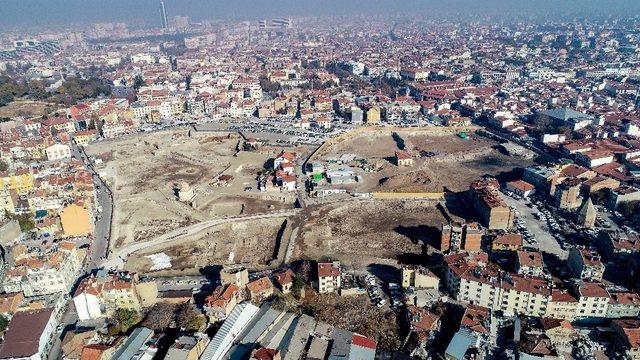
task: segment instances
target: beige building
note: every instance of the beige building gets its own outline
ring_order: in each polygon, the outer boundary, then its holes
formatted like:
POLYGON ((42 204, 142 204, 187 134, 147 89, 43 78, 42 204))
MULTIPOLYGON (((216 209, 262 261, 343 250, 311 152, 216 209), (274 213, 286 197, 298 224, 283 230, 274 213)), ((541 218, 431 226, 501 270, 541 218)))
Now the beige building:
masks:
POLYGON ((209 342, 209 338, 207 336, 187 335, 182 335, 170 347, 165 357, 166 360, 197 360, 203 352, 209 342))
POLYGON ((153 281, 145 282, 140 282, 136 274, 124 273, 114 273, 103 276, 96 277, 94 276, 86 278, 81 282, 73 296, 73 300, 79 319, 83 321, 111 316, 118 309, 125 309, 141 311, 143 307, 148 307, 153 305, 157 302, 158 294, 157 284, 153 281))
POLYGON ((248 283, 247 286, 247 290, 249 291, 249 295, 252 301, 256 302, 260 302, 265 300, 272 296, 274 292, 274 287, 272 283, 269 278, 266 276, 248 283))
POLYGON ((562 319, 572 321, 578 317, 579 301, 575 296, 565 289, 553 289, 550 301, 548 302, 547 311, 545 316, 549 318, 562 319))
POLYGON ((580 193, 581 181, 577 178, 567 178, 558 185, 556 186, 555 199, 556 206, 557 206, 561 209, 568 211, 572 211, 580 207, 581 202, 580 193))
POLYGON ((538 251, 517 251, 517 262, 516 266, 518 274, 534 276, 541 277, 544 275, 544 263, 542 253, 538 251))
POLYGON ((421 266, 414 266, 404 265, 401 269, 402 283, 402 287, 405 289, 410 287, 417 288, 427 288, 438 289, 440 279, 436 276, 430 271, 426 268, 421 266))
POLYGON ((274 274, 274 277, 276 285, 283 294, 288 294, 292 292, 293 285, 295 278, 295 273, 290 269, 286 269, 288 270, 274 274))
POLYGON ((75 244, 68 242, 62 242, 58 247, 44 254, 30 253, 22 254, 16 257, 14 251, 15 266, 6 271, 3 285, 4 291, 10 293, 19 292, 23 292, 25 296, 36 296, 67 292, 80 274, 82 262, 86 254, 84 250, 75 249, 75 244))
POLYGON ((225 267, 221 270, 220 275, 221 282, 223 285, 230 284, 234 284, 242 288, 246 286, 249 282, 248 270, 244 267, 240 266, 228 266, 230 267, 225 267))
POLYGON ((472 204, 475 209, 479 214, 484 226, 491 230, 498 229, 505 230, 512 227, 515 216, 515 212, 503 200, 498 192, 499 184, 497 180, 492 178, 472 182, 468 193, 472 204))
POLYGON ((577 281, 575 285, 575 292, 579 295, 578 300, 579 300, 577 317, 607 317, 607 311, 611 296, 601 283, 591 282, 577 281))
POLYGON ((458 301, 486 307, 496 311, 502 311, 508 314, 520 314, 530 316, 543 316, 547 311, 547 305, 551 298, 552 284, 541 278, 505 273, 496 266, 488 263, 486 254, 479 254, 475 256, 468 257, 464 254, 454 254, 446 257, 447 269, 445 273, 446 286, 458 301))
POLYGON ((366 111, 366 123, 372 125, 379 124, 381 119, 381 111, 380 107, 376 106, 375 106, 366 111))
POLYGON ((405 151, 396 151, 395 153, 395 157, 396 165, 399 166, 413 166, 414 164, 414 160, 412 156, 409 152, 405 151))
POLYGON ((607 310, 607 318, 615 318, 638 317, 640 314, 640 297, 638 294, 629 292, 610 293, 611 298, 607 310))

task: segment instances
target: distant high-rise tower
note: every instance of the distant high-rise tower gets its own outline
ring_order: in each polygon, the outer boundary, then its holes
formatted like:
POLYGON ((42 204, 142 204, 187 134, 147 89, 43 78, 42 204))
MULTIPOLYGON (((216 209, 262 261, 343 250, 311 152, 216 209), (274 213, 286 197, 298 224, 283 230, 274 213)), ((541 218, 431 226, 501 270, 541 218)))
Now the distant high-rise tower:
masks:
POLYGON ((168 23, 165 5, 164 3, 165 2, 161 0, 160 2, 160 6, 161 24, 163 29, 167 29, 168 27, 168 23))

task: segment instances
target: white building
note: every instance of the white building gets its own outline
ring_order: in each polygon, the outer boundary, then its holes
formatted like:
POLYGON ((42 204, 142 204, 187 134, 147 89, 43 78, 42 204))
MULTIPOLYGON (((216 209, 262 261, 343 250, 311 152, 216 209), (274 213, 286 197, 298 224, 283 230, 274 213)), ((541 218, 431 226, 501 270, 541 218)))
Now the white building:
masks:
POLYGON ((318 263, 318 292, 322 294, 323 293, 331 293, 336 292, 340 289, 341 285, 341 271, 339 265, 336 261, 332 263, 318 263))
POLYGON ((74 244, 70 242, 63 242, 57 250, 46 255, 46 261, 35 258, 30 258, 28 254, 25 259, 24 264, 7 270, 3 285, 5 292, 18 292, 22 291, 26 297, 54 294, 68 291, 76 280, 80 271, 82 260, 80 255, 74 244))
POLYGON ((69 158, 71 157, 70 146, 63 144, 55 144, 46 148, 45 151, 48 161, 54 161, 69 158))

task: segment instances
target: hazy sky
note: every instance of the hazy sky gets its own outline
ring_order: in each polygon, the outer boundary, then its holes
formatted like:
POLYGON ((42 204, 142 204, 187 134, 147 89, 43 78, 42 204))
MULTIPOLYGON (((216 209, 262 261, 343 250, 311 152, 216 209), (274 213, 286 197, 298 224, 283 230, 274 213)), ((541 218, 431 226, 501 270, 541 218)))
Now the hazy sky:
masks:
MULTIPOLYGON (((545 15, 564 14, 574 14, 578 16, 593 14, 600 16, 624 14, 628 16, 640 16, 640 0, 251 0, 165 0, 168 16, 187 15, 195 20, 210 19, 250 19, 279 16, 331 15, 371 13, 380 14, 393 14, 401 12, 430 16, 446 14, 450 16, 484 14, 496 15, 508 11, 514 14, 545 15)), ((103 21, 144 22, 152 24, 158 21, 159 0, 0 0, 0 28, 11 28, 36 25, 50 25, 85 24, 103 21)))

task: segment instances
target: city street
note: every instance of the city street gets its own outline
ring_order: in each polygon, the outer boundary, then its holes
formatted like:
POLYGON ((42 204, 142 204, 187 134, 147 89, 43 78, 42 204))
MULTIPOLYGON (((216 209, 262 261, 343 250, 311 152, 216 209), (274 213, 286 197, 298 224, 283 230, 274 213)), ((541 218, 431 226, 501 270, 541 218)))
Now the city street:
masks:
POLYGON ((98 268, 103 258, 107 258, 111 229, 111 225, 113 206, 113 202, 111 190, 107 186, 94 169, 92 164, 82 149, 76 145, 72 145, 72 154, 74 158, 82 161, 93 176, 94 184, 97 194, 97 202, 96 207, 100 208, 102 212, 95 212, 98 219, 94 222, 95 226, 94 233, 94 239, 90 247, 87 269, 90 272, 98 268))

